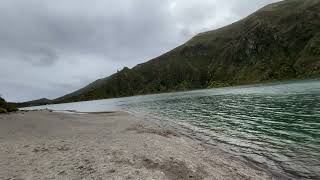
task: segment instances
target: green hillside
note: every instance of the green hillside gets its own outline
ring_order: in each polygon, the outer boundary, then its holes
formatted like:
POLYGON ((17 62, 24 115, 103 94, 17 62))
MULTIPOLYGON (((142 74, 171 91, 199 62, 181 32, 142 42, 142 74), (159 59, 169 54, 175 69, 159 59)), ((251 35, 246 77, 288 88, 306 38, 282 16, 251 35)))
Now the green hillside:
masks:
POLYGON ((225 27, 215 30, 199 34, 184 44, 161 56, 142 64, 140 64, 131 69, 125 68, 109 77, 95 81, 88 86, 75 92, 57 99, 52 102, 57 103, 90 100, 153 93, 186 90, 244 84, 278 80, 311 78, 320 76, 320 0, 286 0, 281 2, 269 5, 242 20, 225 27))

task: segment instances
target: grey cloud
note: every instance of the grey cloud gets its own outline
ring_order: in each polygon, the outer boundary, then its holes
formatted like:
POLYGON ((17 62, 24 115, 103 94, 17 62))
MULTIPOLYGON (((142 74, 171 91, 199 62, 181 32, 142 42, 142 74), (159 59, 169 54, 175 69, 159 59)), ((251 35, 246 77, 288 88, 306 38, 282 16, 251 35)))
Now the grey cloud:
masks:
MULTIPOLYGON (((107 11, 116 5, 121 6, 130 1, 124 1, 121 3, 115 3, 115 1, 107 1, 110 3, 100 3, 103 1, 95 1, 79 5, 79 1, 66 1, 62 8, 56 5, 56 1, 47 1, 47 4, 33 0, 32 3, 10 0, 1 2, 5 10, 0 12, 0 21, 10 24, 2 28, 0 35, 0 39, 4 39, 0 46, 10 48, 19 52, 26 52, 25 54, 29 56, 29 52, 33 54, 38 54, 34 52, 28 47, 47 46, 68 53, 74 53, 78 54, 85 53, 94 53, 118 60, 127 60, 129 57, 134 58, 142 57, 145 53, 140 50, 146 48, 155 43, 161 43, 163 37, 168 36, 171 29, 169 20, 171 19, 166 17, 166 3, 156 3, 149 1, 138 1, 135 3, 131 3, 132 7, 128 8, 119 8, 118 11, 107 11), (100 6, 105 6, 105 12, 98 14, 93 13, 94 10, 87 10, 87 8, 100 6), (78 8, 73 8, 78 2, 78 8), (118 53, 121 49, 125 52, 118 53)), ((39 52, 41 57, 43 53, 39 52)))
POLYGON ((58 56, 58 55, 54 50, 49 48, 40 47, 38 48, 33 50, 29 52, 29 56, 27 55, 24 56, 26 57, 21 59, 23 59, 30 62, 35 65, 40 66, 46 66, 51 65, 57 61, 59 57, 58 56))

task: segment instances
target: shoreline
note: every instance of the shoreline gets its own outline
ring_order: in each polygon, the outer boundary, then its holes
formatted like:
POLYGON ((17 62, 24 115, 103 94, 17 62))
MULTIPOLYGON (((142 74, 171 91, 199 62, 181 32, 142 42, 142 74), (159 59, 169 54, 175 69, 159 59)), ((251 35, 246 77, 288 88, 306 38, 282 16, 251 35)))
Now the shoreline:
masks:
MULTIPOLYGON (((208 88, 190 89, 177 91, 159 92, 143 94, 138 94, 129 96, 125 96, 108 98, 102 98, 87 100, 80 101, 66 102, 53 103, 49 104, 44 104, 27 106, 19 107, 19 109, 22 109, 32 107, 39 107, 49 105, 69 104, 83 102, 99 101, 103 100, 114 99, 118 99, 134 97, 148 96, 166 94, 180 93, 193 92, 209 90, 213 90, 229 88, 238 88, 257 87, 263 85, 276 85, 286 83, 284 84, 297 83, 295 82, 315 81, 320 80, 320 77, 311 77, 313 78, 301 79, 297 78, 293 79, 281 80, 275 80, 258 82, 239 84, 235 85, 227 86, 212 88, 208 88)), ((24 102, 17 102, 18 104, 24 102)))
POLYGON ((4 115, 0 115, 0 179, 129 179, 256 179, 275 179, 274 175, 266 170, 260 169, 233 157, 209 147, 202 142, 183 135, 175 129, 158 124, 125 112, 75 113, 65 113, 46 110, 38 111, 23 111, 4 115))

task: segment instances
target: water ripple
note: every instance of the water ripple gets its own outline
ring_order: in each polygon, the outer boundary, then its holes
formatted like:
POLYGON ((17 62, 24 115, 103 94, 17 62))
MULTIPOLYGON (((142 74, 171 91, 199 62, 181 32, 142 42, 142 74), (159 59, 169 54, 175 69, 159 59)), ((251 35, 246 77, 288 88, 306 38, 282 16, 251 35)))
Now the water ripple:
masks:
POLYGON ((59 110, 98 111, 124 110, 130 112, 142 114, 146 117, 154 119, 167 120, 178 125, 186 130, 188 136, 203 140, 205 142, 234 155, 285 176, 297 179, 320 179, 320 80, 311 80, 309 81, 287 82, 266 84, 262 84, 254 86, 245 86, 205 90, 177 93, 172 93, 104 100, 38 107, 34 107, 35 109, 44 108, 59 110))

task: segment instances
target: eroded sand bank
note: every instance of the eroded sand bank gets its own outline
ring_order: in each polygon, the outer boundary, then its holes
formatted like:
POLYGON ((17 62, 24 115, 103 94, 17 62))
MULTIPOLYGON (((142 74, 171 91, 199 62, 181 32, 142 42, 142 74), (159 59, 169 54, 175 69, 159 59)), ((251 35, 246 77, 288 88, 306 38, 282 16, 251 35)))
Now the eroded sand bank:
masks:
POLYGON ((271 175, 248 165, 223 153, 215 151, 198 141, 192 140, 173 131, 129 114, 121 112, 94 114, 72 114, 43 111, 22 112, 0 116, 0 179, 128 179, 169 179, 173 180, 188 179, 272 179, 271 175))

